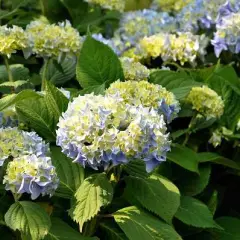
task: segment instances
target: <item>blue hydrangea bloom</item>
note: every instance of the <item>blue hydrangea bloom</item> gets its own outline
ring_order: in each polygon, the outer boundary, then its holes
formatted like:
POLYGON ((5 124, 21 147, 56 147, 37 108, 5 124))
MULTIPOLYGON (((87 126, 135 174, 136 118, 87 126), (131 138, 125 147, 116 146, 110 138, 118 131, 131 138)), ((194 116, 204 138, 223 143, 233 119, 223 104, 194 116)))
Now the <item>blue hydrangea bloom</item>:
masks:
POLYGON ((18 128, 12 128, 9 127, 5 128, 0 128, 0 166, 2 166, 5 160, 9 158, 10 157, 16 158, 22 155, 25 155, 34 154, 39 157, 47 155, 49 151, 49 145, 44 142, 42 138, 38 136, 35 132, 28 132, 20 130, 16 129, 18 128))
POLYGON ((141 106, 135 106, 127 104, 117 97, 97 96, 91 94, 77 97, 73 102, 69 104, 68 110, 62 116, 58 124, 57 137, 57 145, 61 147, 63 152, 69 157, 83 166, 89 166, 94 169, 98 169, 102 167, 106 168, 110 165, 116 165, 136 159, 141 159, 146 162, 146 169, 150 172, 156 166, 166 159, 166 152, 170 150, 170 143, 168 136, 166 125, 163 115, 152 109, 141 106))
POLYGON ((14 108, 8 108, 0 112, 0 127, 14 127, 18 126, 18 121, 16 113, 14 108))
POLYGON ((26 155, 15 158, 12 162, 10 162, 7 167, 6 174, 4 177, 3 183, 6 184, 5 189, 11 191, 15 194, 21 194, 26 193, 31 194, 31 199, 34 200, 40 196, 48 195, 52 196, 58 186, 59 180, 56 174, 55 167, 53 166, 49 157, 39 157, 35 155, 26 155))

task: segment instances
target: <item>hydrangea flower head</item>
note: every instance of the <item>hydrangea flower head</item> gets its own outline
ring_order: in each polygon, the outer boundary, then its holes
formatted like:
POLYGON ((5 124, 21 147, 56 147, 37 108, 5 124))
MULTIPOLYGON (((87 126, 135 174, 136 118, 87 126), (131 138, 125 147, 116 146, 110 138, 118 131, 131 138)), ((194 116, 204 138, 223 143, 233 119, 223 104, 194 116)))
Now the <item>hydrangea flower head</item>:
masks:
POLYGON ((214 91, 206 86, 201 86, 203 87, 193 87, 188 96, 187 97, 187 102, 191 103, 193 108, 208 119, 213 118, 220 118, 222 115, 224 111, 224 103, 221 97, 214 91))
POLYGON ((120 58, 124 74, 125 78, 125 80, 129 80, 138 81, 147 80, 150 74, 150 70, 139 62, 135 62, 134 59, 125 57, 121 57, 123 58, 120 58))
POLYGON ((34 132, 27 132, 19 130, 16 128, 12 128, 8 127, 6 128, 0 128, 0 166, 2 166, 5 160, 9 158, 10 157, 16 158, 22 155, 34 154, 37 156, 45 156, 49 151, 49 146, 34 132))
POLYGON ((55 167, 53 166, 49 157, 39 157, 35 155, 23 155, 16 158, 8 164, 5 177, 4 178, 3 183, 6 184, 5 189, 9 190, 13 193, 17 194, 21 194, 26 193, 31 194, 31 199, 34 200, 40 196, 48 195, 52 196, 58 186, 59 180, 56 174, 55 167))
POLYGON ((93 4, 100 5, 102 8, 106 9, 115 10, 119 10, 117 11, 123 12, 125 7, 125 0, 110 0, 112 1, 106 0, 85 0, 83 1, 90 3, 88 4, 93 4))
POLYGON ((150 171, 162 161, 166 160, 166 153, 169 149, 170 143, 168 140, 167 128, 162 116, 152 109, 141 107, 143 106, 136 107, 124 104, 124 102, 117 98, 89 94, 77 97, 73 102, 69 104, 68 110, 64 113, 58 124, 57 137, 57 145, 61 146, 63 152, 68 156, 85 167, 86 165, 96 169, 102 167, 107 168, 110 164, 115 165, 126 163, 130 160, 139 159, 143 159, 146 163, 147 170, 150 171))
POLYGON ((239 39, 240 31, 240 27, 239 29, 240 23, 240 12, 238 13, 233 13, 224 17, 221 18, 216 26, 217 30, 212 41, 216 55, 218 58, 223 50, 228 50, 236 54, 240 52, 240 37, 239 39))
POLYGON ((60 58, 64 54, 74 54, 80 49, 81 45, 81 38, 77 30, 72 27, 69 21, 62 22, 57 25, 53 24, 47 24, 41 21, 33 21, 28 25, 26 30, 29 37, 29 40, 32 53, 36 54, 37 56, 44 57, 56 57, 60 58))
POLYGON ((161 31, 167 31, 165 32, 175 31, 177 27, 175 19, 172 17, 167 13, 161 13, 151 10, 144 9, 144 10, 135 11, 131 12, 124 13, 120 23, 120 27, 118 31, 118 32, 123 40, 133 46, 137 43, 137 41, 145 36, 150 36, 157 33, 161 31))
POLYGON ((148 37, 143 38, 140 42, 140 47, 143 54, 147 57, 154 57, 152 58, 161 57, 165 61, 173 60, 174 61, 179 61, 182 65, 187 62, 193 63, 198 56, 202 57, 206 54, 205 49, 208 43, 208 39, 203 35, 194 35, 189 32, 184 33, 170 34, 161 33, 148 37))
POLYGON ((159 9, 163 11, 170 12, 177 12, 181 10, 184 7, 193 1, 194 0, 164 0, 166 1, 160 0, 153 0, 152 7, 154 9, 159 9))
POLYGON ((4 110, 0 112, 0 128, 5 127, 16 127, 18 124, 18 120, 15 109, 14 107, 10 107, 6 109, 4 109, 4 110))
POLYGON ((23 29, 20 27, 16 26, 8 27, 6 25, 4 26, 0 26, 0 55, 5 55, 9 57, 18 50, 22 50, 28 47, 28 43, 27 36, 23 29))
POLYGON ((128 81, 124 82, 116 81, 110 85, 110 86, 106 91, 106 95, 111 96, 117 96, 121 98, 127 104, 137 106, 141 106, 155 109, 155 110, 164 115, 168 123, 172 121, 177 115, 180 109, 180 106, 173 93, 166 90, 166 89, 159 85, 152 84, 146 81, 142 81, 138 82, 134 81, 128 81))

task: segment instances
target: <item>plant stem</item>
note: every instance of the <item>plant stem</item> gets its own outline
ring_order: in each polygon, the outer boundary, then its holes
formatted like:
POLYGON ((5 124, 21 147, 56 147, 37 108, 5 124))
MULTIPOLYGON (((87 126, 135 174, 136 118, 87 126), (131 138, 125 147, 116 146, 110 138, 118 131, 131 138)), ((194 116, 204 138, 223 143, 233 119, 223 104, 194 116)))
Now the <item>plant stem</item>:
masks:
POLYGON ((8 75, 8 78, 9 82, 13 82, 14 81, 13 78, 11 70, 9 64, 8 59, 5 55, 3 58, 4 58, 4 61, 8 75))
POLYGON ((44 62, 42 76, 42 82, 41 91, 44 91, 45 90, 46 80, 47 82, 46 78, 46 75, 50 59, 48 57, 44 62))
POLYGON ((40 5, 43 17, 44 15, 45 17, 45 9, 43 0, 38 0, 40 1, 40 5))
POLYGON ((16 203, 20 198, 21 198, 22 194, 19 194, 13 193, 13 196, 16 203))

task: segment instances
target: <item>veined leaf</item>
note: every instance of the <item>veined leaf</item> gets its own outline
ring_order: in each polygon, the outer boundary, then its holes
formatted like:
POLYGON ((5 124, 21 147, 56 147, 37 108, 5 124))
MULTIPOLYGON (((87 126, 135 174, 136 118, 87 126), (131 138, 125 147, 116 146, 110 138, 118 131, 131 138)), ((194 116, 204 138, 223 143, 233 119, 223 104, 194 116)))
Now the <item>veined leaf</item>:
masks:
POLYGON ((0 87, 14 87, 15 89, 29 83, 29 81, 25 80, 16 80, 18 81, 10 82, 5 82, 1 84, 0 83, 0 87))
POLYGON ((200 201, 194 198, 186 196, 182 196, 181 199, 181 204, 175 216, 178 219, 184 223, 188 225, 200 228, 220 228, 213 219, 212 213, 210 211, 206 205, 200 201))
POLYGON ((51 157, 53 164, 56 168, 57 174, 60 180, 60 184, 57 190, 56 191, 55 195, 65 198, 67 198, 71 199, 76 191, 84 180, 84 168, 79 165, 81 164, 73 163, 72 160, 62 153, 60 148, 58 147, 52 147, 51 150, 52 157, 51 157))
POLYGON ((8 227, 9 226, 13 231, 19 230, 23 235, 27 237, 31 237, 31 239, 38 240, 43 239, 44 236, 47 235, 51 225, 50 217, 47 214, 38 204, 31 202, 24 201, 20 201, 13 204, 9 209, 5 215, 5 221, 8 227))
POLYGON ((113 189, 111 185, 111 184, 107 178, 105 173, 101 173, 99 174, 94 174, 89 177, 85 179, 77 191, 75 195, 77 202, 76 207, 73 212, 73 217, 76 222, 79 223, 81 232, 84 222, 85 222, 89 220, 93 217, 99 212, 101 207, 108 205, 112 200, 113 194, 113 189))
POLYGON ((198 153, 199 161, 199 162, 203 163, 207 162, 211 162, 217 164, 225 166, 233 169, 240 170, 240 168, 239 164, 238 164, 232 160, 229 159, 219 155, 217 153, 205 152, 201 152, 203 153, 198 153))
POLYGON ((31 97, 33 101, 37 99, 42 97, 34 91, 30 90, 24 90, 17 94, 12 94, 2 98, 1 100, 0 98, 0 111, 1 111, 10 106, 16 104, 16 103, 26 99, 31 99, 31 97))
POLYGON ((128 207, 120 210, 114 213, 114 218, 117 223, 120 227, 125 233, 129 240, 137 240, 141 239, 152 240, 180 240, 182 239, 177 233, 174 228, 153 216, 141 210, 136 207, 132 206, 133 207, 128 207))
POLYGON ((22 121, 26 123, 40 135, 46 139, 51 142, 55 142, 56 137, 54 116, 49 112, 45 99, 41 98, 42 99, 36 99, 32 101, 22 101, 16 104, 16 110, 21 120, 22 121))
POLYGON ((79 232, 70 227, 67 223, 64 222, 60 219, 56 218, 52 218, 52 226, 48 234, 44 239, 45 240, 68 240, 66 239, 73 240, 91 240, 98 239, 96 238, 86 237, 82 236, 79 232))
POLYGON ((130 176, 143 177, 148 177, 149 175, 150 174, 146 172, 146 166, 144 161, 140 160, 133 160, 131 161, 127 164, 123 166, 125 170, 130 176))
POLYGON ((110 221, 105 221, 100 223, 100 227, 103 232, 106 239, 111 240, 128 240, 128 238, 126 236, 116 224, 110 221))
POLYGON ((198 173, 198 157, 196 153, 192 150, 186 147, 176 144, 173 145, 175 146, 172 146, 171 150, 172 151, 167 154, 167 159, 173 162, 190 171, 198 173))
POLYGON ((49 111, 55 120, 55 125, 57 124, 62 113, 66 111, 68 104, 68 100, 61 91, 56 88, 53 84, 48 81, 46 81, 46 93, 44 96, 45 101, 49 111))
POLYGON ((86 40, 85 40, 80 53, 78 60, 76 73, 78 81, 83 88, 87 88, 93 86, 102 85, 105 83, 109 84, 119 79, 121 80, 124 79, 123 71, 120 62, 118 58, 112 50, 106 45, 96 40, 89 36, 87 36, 86 40))
POLYGON ((199 174, 198 174, 187 172, 184 174, 184 178, 181 178, 177 183, 178 186, 182 194, 190 196, 194 196, 201 193, 207 186, 209 182, 211 171, 211 166, 208 164, 204 165, 200 165, 199 168, 199 174))
MULTIPOLYGON (((13 64, 9 66, 14 80, 21 79, 21 80, 25 80, 29 79, 29 69, 25 67, 21 64, 13 64)), ((0 83, 3 82, 8 81, 8 73, 6 69, 5 65, 0 65, 0 83)))
POLYGON ((170 223, 172 222, 172 219, 176 212, 180 204, 180 193, 178 189, 172 182, 165 178, 159 175, 153 175, 148 178, 128 177, 126 179, 126 192, 127 198, 130 202, 135 201, 142 205, 145 208, 158 215, 167 222, 170 223))
POLYGON ((227 216, 216 219, 216 221, 224 230, 216 232, 214 230, 213 238, 219 240, 239 240, 240 238, 240 230, 239 225, 240 227, 240 219, 232 217, 227 217, 227 216))

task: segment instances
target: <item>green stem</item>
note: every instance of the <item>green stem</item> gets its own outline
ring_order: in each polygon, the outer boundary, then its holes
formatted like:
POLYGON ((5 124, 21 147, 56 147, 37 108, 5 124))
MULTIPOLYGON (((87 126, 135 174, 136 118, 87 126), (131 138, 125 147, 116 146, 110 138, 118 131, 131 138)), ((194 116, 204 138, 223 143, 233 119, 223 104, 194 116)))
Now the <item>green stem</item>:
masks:
POLYGON ((47 82, 46 78, 46 75, 50 59, 48 58, 47 58, 44 63, 43 67, 42 78, 42 82, 41 91, 44 91, 45 90, 46 80, 47 82))
POLYGON ((11 70, 9 64, 8 59, 5 55, 3 58, 4 58, 4 61, 8 75, 8 78, 9 82, 13 82, 14 81, 13 78, 11 70))
POLYGON ((40 4, 41 10, 43 15, 45 16, 45 9, 43 0, 40 0, 40 4))
POLYGON ((15 202, 19 202, 17 201, 21 198, 22 194, 19 194, 13 193, 13 195, 15 202))

